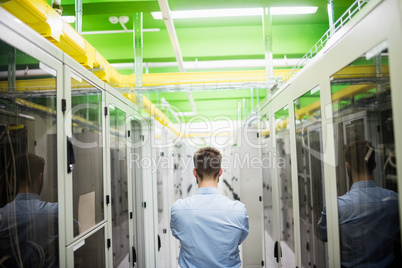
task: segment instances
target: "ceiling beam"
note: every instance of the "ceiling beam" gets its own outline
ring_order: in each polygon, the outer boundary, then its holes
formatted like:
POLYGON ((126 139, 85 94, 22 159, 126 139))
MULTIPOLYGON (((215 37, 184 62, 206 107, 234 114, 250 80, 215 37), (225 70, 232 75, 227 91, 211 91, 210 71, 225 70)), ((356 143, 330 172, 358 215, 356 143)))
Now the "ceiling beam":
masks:
POLYGON ((263 26, 263 37, 264 43, 265 59, 267 80, 268 82, 270 78, 273 78, 273 59, 272 38, 272 17, 270 7, 265 7, 263 10, 262 18, 263 26))
POLYGON ((75 18, 76 16, 75 27, 76 31, 80 34, 82 34, 82 0, 75 0, 75 18))
POLYGON ((159 5, 161 10, 164 21, 173 47, 174 52, 179 68, 180 72, 185 72, 182 55, 181 52, 180 47, 177 36, 171 12, 167 0, 158 0, 159 5))
POLYGON ((133 25, 134 33, 133 35, 134 39, 134 54, 135 58, 134 62, 135 68, 135 75, 136 85, 138 86, 142 86, 143 78, 143 30, 143 14, 140 12, 136 12, 134 15, 134 21, 133 25))

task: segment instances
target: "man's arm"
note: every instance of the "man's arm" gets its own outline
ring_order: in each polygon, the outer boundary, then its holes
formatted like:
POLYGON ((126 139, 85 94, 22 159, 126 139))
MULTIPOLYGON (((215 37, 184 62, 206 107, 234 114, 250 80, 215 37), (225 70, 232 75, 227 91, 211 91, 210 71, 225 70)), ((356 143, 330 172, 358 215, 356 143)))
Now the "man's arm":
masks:
POLYGON ((248 235, 249 231, 249 218, 247 214, 246 208, 244 208, 243 219, 243 226, 241 238, 239 242, 239 245, 245 240, 248 235))
POLYGON ((321 217, 317 225, 319 236, 320 234, 320 238, 323 242, 327 242, 327 231, 326 214, 326 210, 324 206, 324 210, 321 213, 321 217))
POLYGON ((176 226, 176 215, 175 215, 173 207, 172 207, 171 211, 170 224, 170 228, 173 236, 177 239, 179 239, 177 235, 176 226))

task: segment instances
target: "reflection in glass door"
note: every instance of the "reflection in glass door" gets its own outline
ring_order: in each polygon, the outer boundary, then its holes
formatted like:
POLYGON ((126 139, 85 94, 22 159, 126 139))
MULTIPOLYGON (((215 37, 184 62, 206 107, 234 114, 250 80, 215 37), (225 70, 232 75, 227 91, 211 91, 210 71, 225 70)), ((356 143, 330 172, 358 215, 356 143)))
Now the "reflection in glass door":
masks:
POLYGON ((84 233, 93 227, 104 219, 104 212, 103 199, 104 195, 103 184, 103 171, 102 126, 102 92, 84 80, 77 81, 75 78, 71 78, 71 87, 72 129, 72 142, 74 150, 75 163, 72 171, 73 175, 73 209, 74 225, 78 221, 78 227, 74 231, 74 236, 84 233))
POLYGON ((280 231, 281 243, 280 245, 282 252, 281 262, 283 267, 296 267, 295 256, 294 221, 293 220, 293 207, 292 186, 290 144, 289 115, 288 105, 286 106, 275 113, 275 120, 276 138, 275 143, 276 147, 277 171, 277 176, 279 187, 279 200, 280 222, 280 231))
POLYGON ((40 61, 0 40, 0 69, 3 73, 0 77, 0 267, 59 267, 59 240, 58 215, 59 209, 57 157, 57 131, 56 70, 44 64, 40 61))
POLYGON ((109 106, 110 116, 110 129, 109 133, 110 151, 110 167, 111 189, 112 222, 113 267, 129 267, 129 227, 128 223, 129 219, 128 206, 128 190, 127 171, 126 148, 126 114, 121 110, 111 105, 109 106))
POLYGON ((380 50, 388 46, 386 41, 349 64, 331 77, 332 104, 336 137, 335 144, 337 151, 337 171, 339 230, 341 265, 347 267, 365 267, 369 265, 377 267, 401 267, 400 250, 399 223, 399 212, 398 205, 396 157, 394 139, 394 117, 392 103, 392 93, 389 72, 388 50, 380 50))
POLYGON ((294 101, 295 109, 296 137, 297 163, 299 194, 300 235, 302 263, 302 267, 328 267, 327 244, 321 240, 316 225, 321 216, 321 212, 324 205, 324 182, 322 142, 320 99, 320 91, 318 86, 294 101))
POLYGON ((74 254, 74 268, 101 267, 106 267, 105 256, 105 232, 104 228, 100 229, 86 239, 84 240, 75 247, 74 254))

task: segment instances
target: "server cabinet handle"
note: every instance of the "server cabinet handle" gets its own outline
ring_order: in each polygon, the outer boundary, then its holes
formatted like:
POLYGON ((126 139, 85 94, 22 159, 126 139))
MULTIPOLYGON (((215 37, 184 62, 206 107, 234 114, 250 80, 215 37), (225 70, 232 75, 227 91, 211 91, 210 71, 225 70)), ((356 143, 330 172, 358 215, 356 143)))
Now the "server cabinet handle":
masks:
POLYGON ((279 259, 278 257, 280 252, 280 254, 281 258, 282 256, 282 254, 280 246, 278 242, 279 241, 276 241, 274 247, 274 256, 277 262, 279 263, 279 259))
POLYGON ((137 263, 136 251, 134 245, 132 248, 133 262, 133 266, 134 268, 136 261, 137 263))
POLYGON ((72 145, 71 137, 68 137, 67 135, 67 172, 70 173, 73 171, 73 164, 75 164, 75 160, 73 144, 72 145))

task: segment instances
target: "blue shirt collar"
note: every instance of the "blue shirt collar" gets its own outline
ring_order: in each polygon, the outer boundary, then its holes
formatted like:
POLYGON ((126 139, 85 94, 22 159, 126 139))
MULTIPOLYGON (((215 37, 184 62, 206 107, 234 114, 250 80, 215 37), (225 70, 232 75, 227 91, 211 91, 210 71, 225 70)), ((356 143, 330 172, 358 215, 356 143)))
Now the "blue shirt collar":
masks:
POLYGON ((212 187, 203 187, 198 189, 197 188, 196 194, 220 194, 220 192, 218 188, 212 187))
POLYGON ((368 188, 377 187, 377 185, 375 181, 374 180, 370 180, 368 181, 360 181, 356 182, 352 185, 351 190, 361 188, 368 188))

